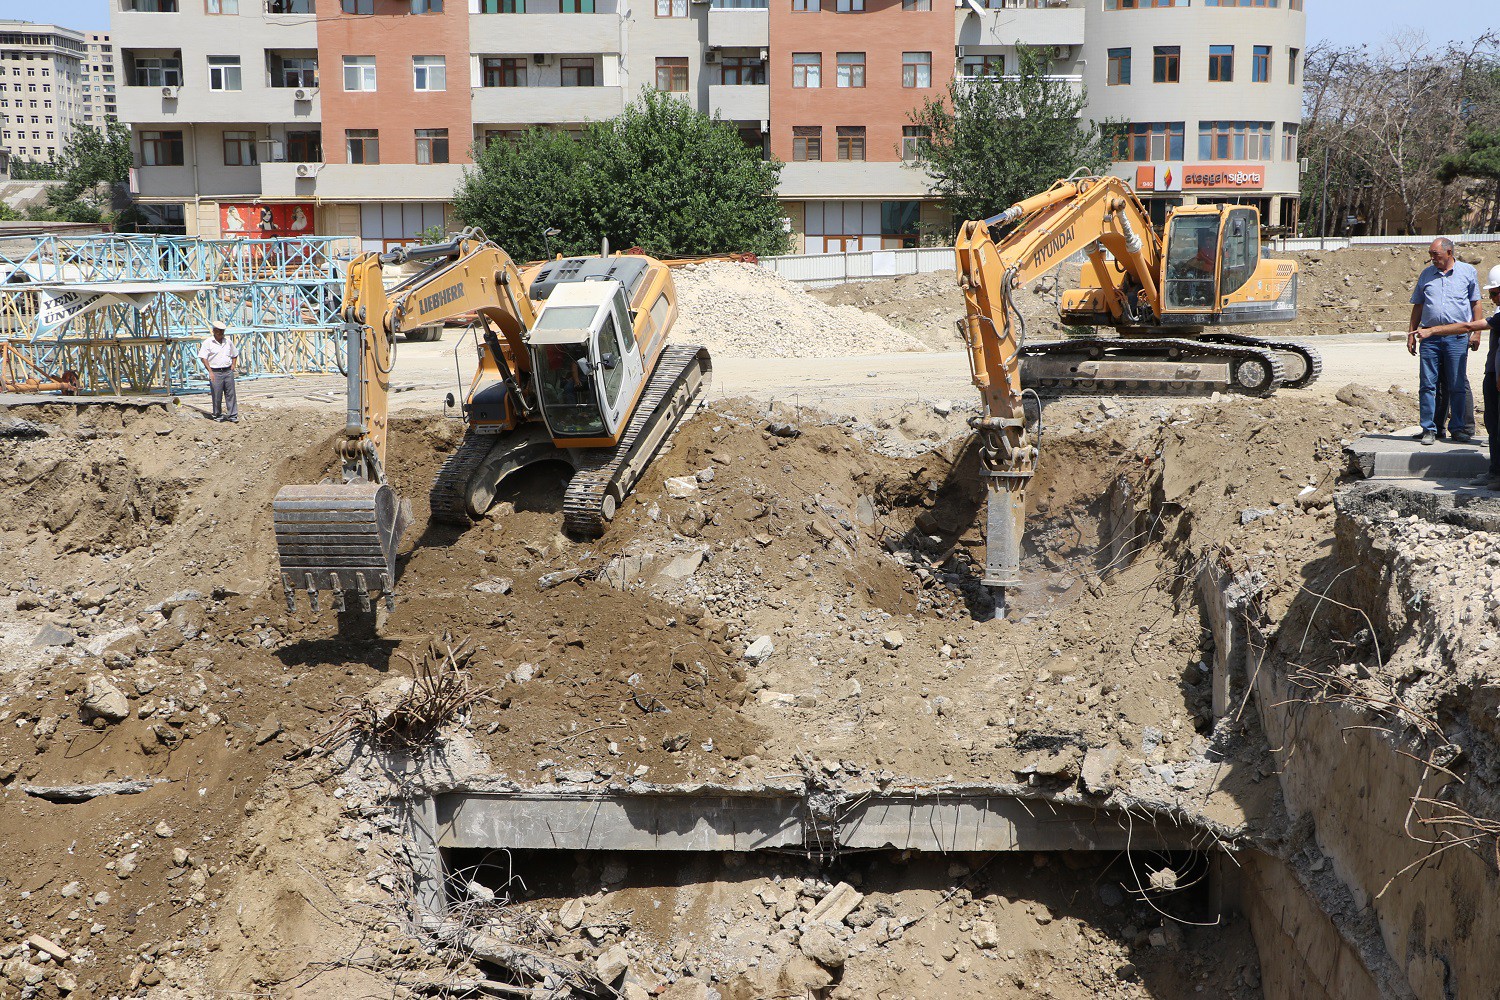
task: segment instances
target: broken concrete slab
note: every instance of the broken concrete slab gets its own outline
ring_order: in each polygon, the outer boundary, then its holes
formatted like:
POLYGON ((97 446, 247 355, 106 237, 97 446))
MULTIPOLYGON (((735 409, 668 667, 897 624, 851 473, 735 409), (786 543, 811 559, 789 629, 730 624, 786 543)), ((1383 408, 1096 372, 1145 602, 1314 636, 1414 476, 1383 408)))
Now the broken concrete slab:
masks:
POLYGON ((810 912, 807 919, 811 923, 841 923, 860 903, 865 896, 847 882, 839 882, 810 912))
POLYGON ((1464 479, 1479 476, 1488 470, 1487 439, 1477 438, 1469 443, 1441 441, 1425 446, 1410 437, 1391 435, 1369 435, 1356 440, 1345 449, 1350 458, 1351 471, 1367 479, 1464 479))

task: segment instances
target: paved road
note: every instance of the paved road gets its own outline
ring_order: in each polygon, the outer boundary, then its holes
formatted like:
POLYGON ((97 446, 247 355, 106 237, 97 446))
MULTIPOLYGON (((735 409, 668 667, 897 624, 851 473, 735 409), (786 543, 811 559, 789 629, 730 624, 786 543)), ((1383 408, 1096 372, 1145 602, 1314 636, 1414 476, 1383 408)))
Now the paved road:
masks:
MULTIPOLYGON (((747 396, 851 412, 911 400, 959 399, 972 390, 966 353, 959 351, 813 359, 716 358, 712 391, 715 396, 747 396)), ((1394 384, 1416 389, 1416 361, 1405 352, 1404 343, 1388 341, 1381 335, 1318 338, 1315 342, 1324 359, 1324 376, 1306 391, 1328 397, 1350 382, 1358 382, 1383 391, 1394 384)), ((452 329, 440 343, 400 344, 397 363, 395 407, 439 407, 447 391, 462 396, 454 367, 456 353, 465 386, 473 366, 474 350, 452 329)), ((315 403, 343 405, 343 380, 335 375, 241 381, 240 398, 253 402, 288 405, 315 403)), ((1476 380, 1483 369, 1477 354, 1471 361, 1471 374, 1476 380)))

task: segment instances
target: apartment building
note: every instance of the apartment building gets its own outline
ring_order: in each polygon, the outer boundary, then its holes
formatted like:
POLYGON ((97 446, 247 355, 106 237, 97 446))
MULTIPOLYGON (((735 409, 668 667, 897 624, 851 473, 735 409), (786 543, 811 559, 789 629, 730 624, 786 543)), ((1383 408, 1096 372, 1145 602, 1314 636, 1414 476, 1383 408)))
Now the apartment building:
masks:
POLYGON ((113 45, 107 32, 88 32, 86 40, 86 57, 83 67, 83 81, 82 85, 83 109, 81 120, 84 125, 102 130, 108 122, 118 120, 117 93, 118 82, 115 66, 113 45))
MULTIPOLYGON (((1074 87, 1089 84, 1092 113, 1145 124, 1213 118, 1298 120, 1284 108, 1299 86, 1259 87, 1259 45, 1300 49, 1302 15, 1262 0, 1258 11, 1139 0, 956 0, 813 0, 113 0, 112 30, 120 76, 120 117, 131 124, 136 148, 135 191, 164 225, 206 235, 311 233, 359 237, 371 249, 414 241, 433 226, 451 226, 448 202, 474 149, 535 124, 567 129, 616 114, 644 88, 668 91, 734 123, 747 144, 785 161, 780 193, 796 250, 818 252, 910 246, 942 218, 914 156, 920 140, 908 114, 955 79, 1013 72, 1017 44, 1046 46, 1054 74, 1074 87), (1179 48, 1179 85, 1122 83, 1109 67, 1114 49, 1172 45, 1179 48), (1216 80, 1206 96, 1190 80, 1222 43, 1242 49, 1245 79, 1216 80)), ((1214 197, 1296 198, 1276 160, 1255 161, 1230 127, 1229 157, 1213 156, 1213 174, 1187 171, 1183 145, 1144 148, 1149 160, 1129 145, 1117 166, 1163 207, 1173 198, 1214 197), (1258 165, 1261 187, 1245 180, 1258 165)), ((1206 148, 1218 154, 1216 125, 1206 148)))
POLYGON ((0 20, 0 147, 11 154, 12 161, 52 162, 83 115, 83 66, 87 51, 82 33, 58 26, 14 20, 0 20))

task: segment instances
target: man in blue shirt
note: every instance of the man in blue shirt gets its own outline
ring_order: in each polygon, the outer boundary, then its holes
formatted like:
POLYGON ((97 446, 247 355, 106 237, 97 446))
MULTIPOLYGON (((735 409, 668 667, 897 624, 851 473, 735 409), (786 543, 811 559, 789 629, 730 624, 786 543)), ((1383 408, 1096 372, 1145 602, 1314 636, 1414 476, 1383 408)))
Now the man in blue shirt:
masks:
POLYGON ((1437 387, 1441 383, 1447 387, 1447 429, 1455 440, 1468 440, 1465 411, 1469 396, 1466 377, 1466 351, 1478 348, 1479 332, 1438 332, 1442 328, 1481 321, 1478 275, 1474 267, 1455 259, 1453 241, 1439 236, 1429 247, 1430 264, 1422 270, 1410 299, 1412 305, 1407 342, 1409 353, 1417 355, 1420 344, 1420 375, 1419 390, 1421 429, 1420 439, 1423 445, 1434 444, 1443 415, 1436 412, 1437 387))
MULTIPOLYGON (((1418 333, 1442 335, 1456 332, 1480 334, 1488 327, 1490 337, 1483 384, 1484 421, 1489 440, 1489 468, 1487 472, 1473 480, 1470 485, 1500 491, 1500 308, 1486 320, 1476 320, 1418 333)), ((1500 307, 1500 264, 1490 269, 1484 291, 1495 306, 1500 307)))

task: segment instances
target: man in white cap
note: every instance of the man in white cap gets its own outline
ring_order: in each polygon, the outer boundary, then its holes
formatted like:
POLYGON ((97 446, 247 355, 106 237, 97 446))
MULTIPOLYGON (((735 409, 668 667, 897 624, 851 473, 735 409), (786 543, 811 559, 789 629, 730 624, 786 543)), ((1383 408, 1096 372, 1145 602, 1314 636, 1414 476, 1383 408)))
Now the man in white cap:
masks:
POLYGON ((199 360, 209 375, 212 403, 212 420, 239 423, 235 385, 235 372, 237 364, 238 350, 226 333, 226 325, 221 321, 215 320, 210 325, 212 334, 202 342, 199 353, 199 360))

